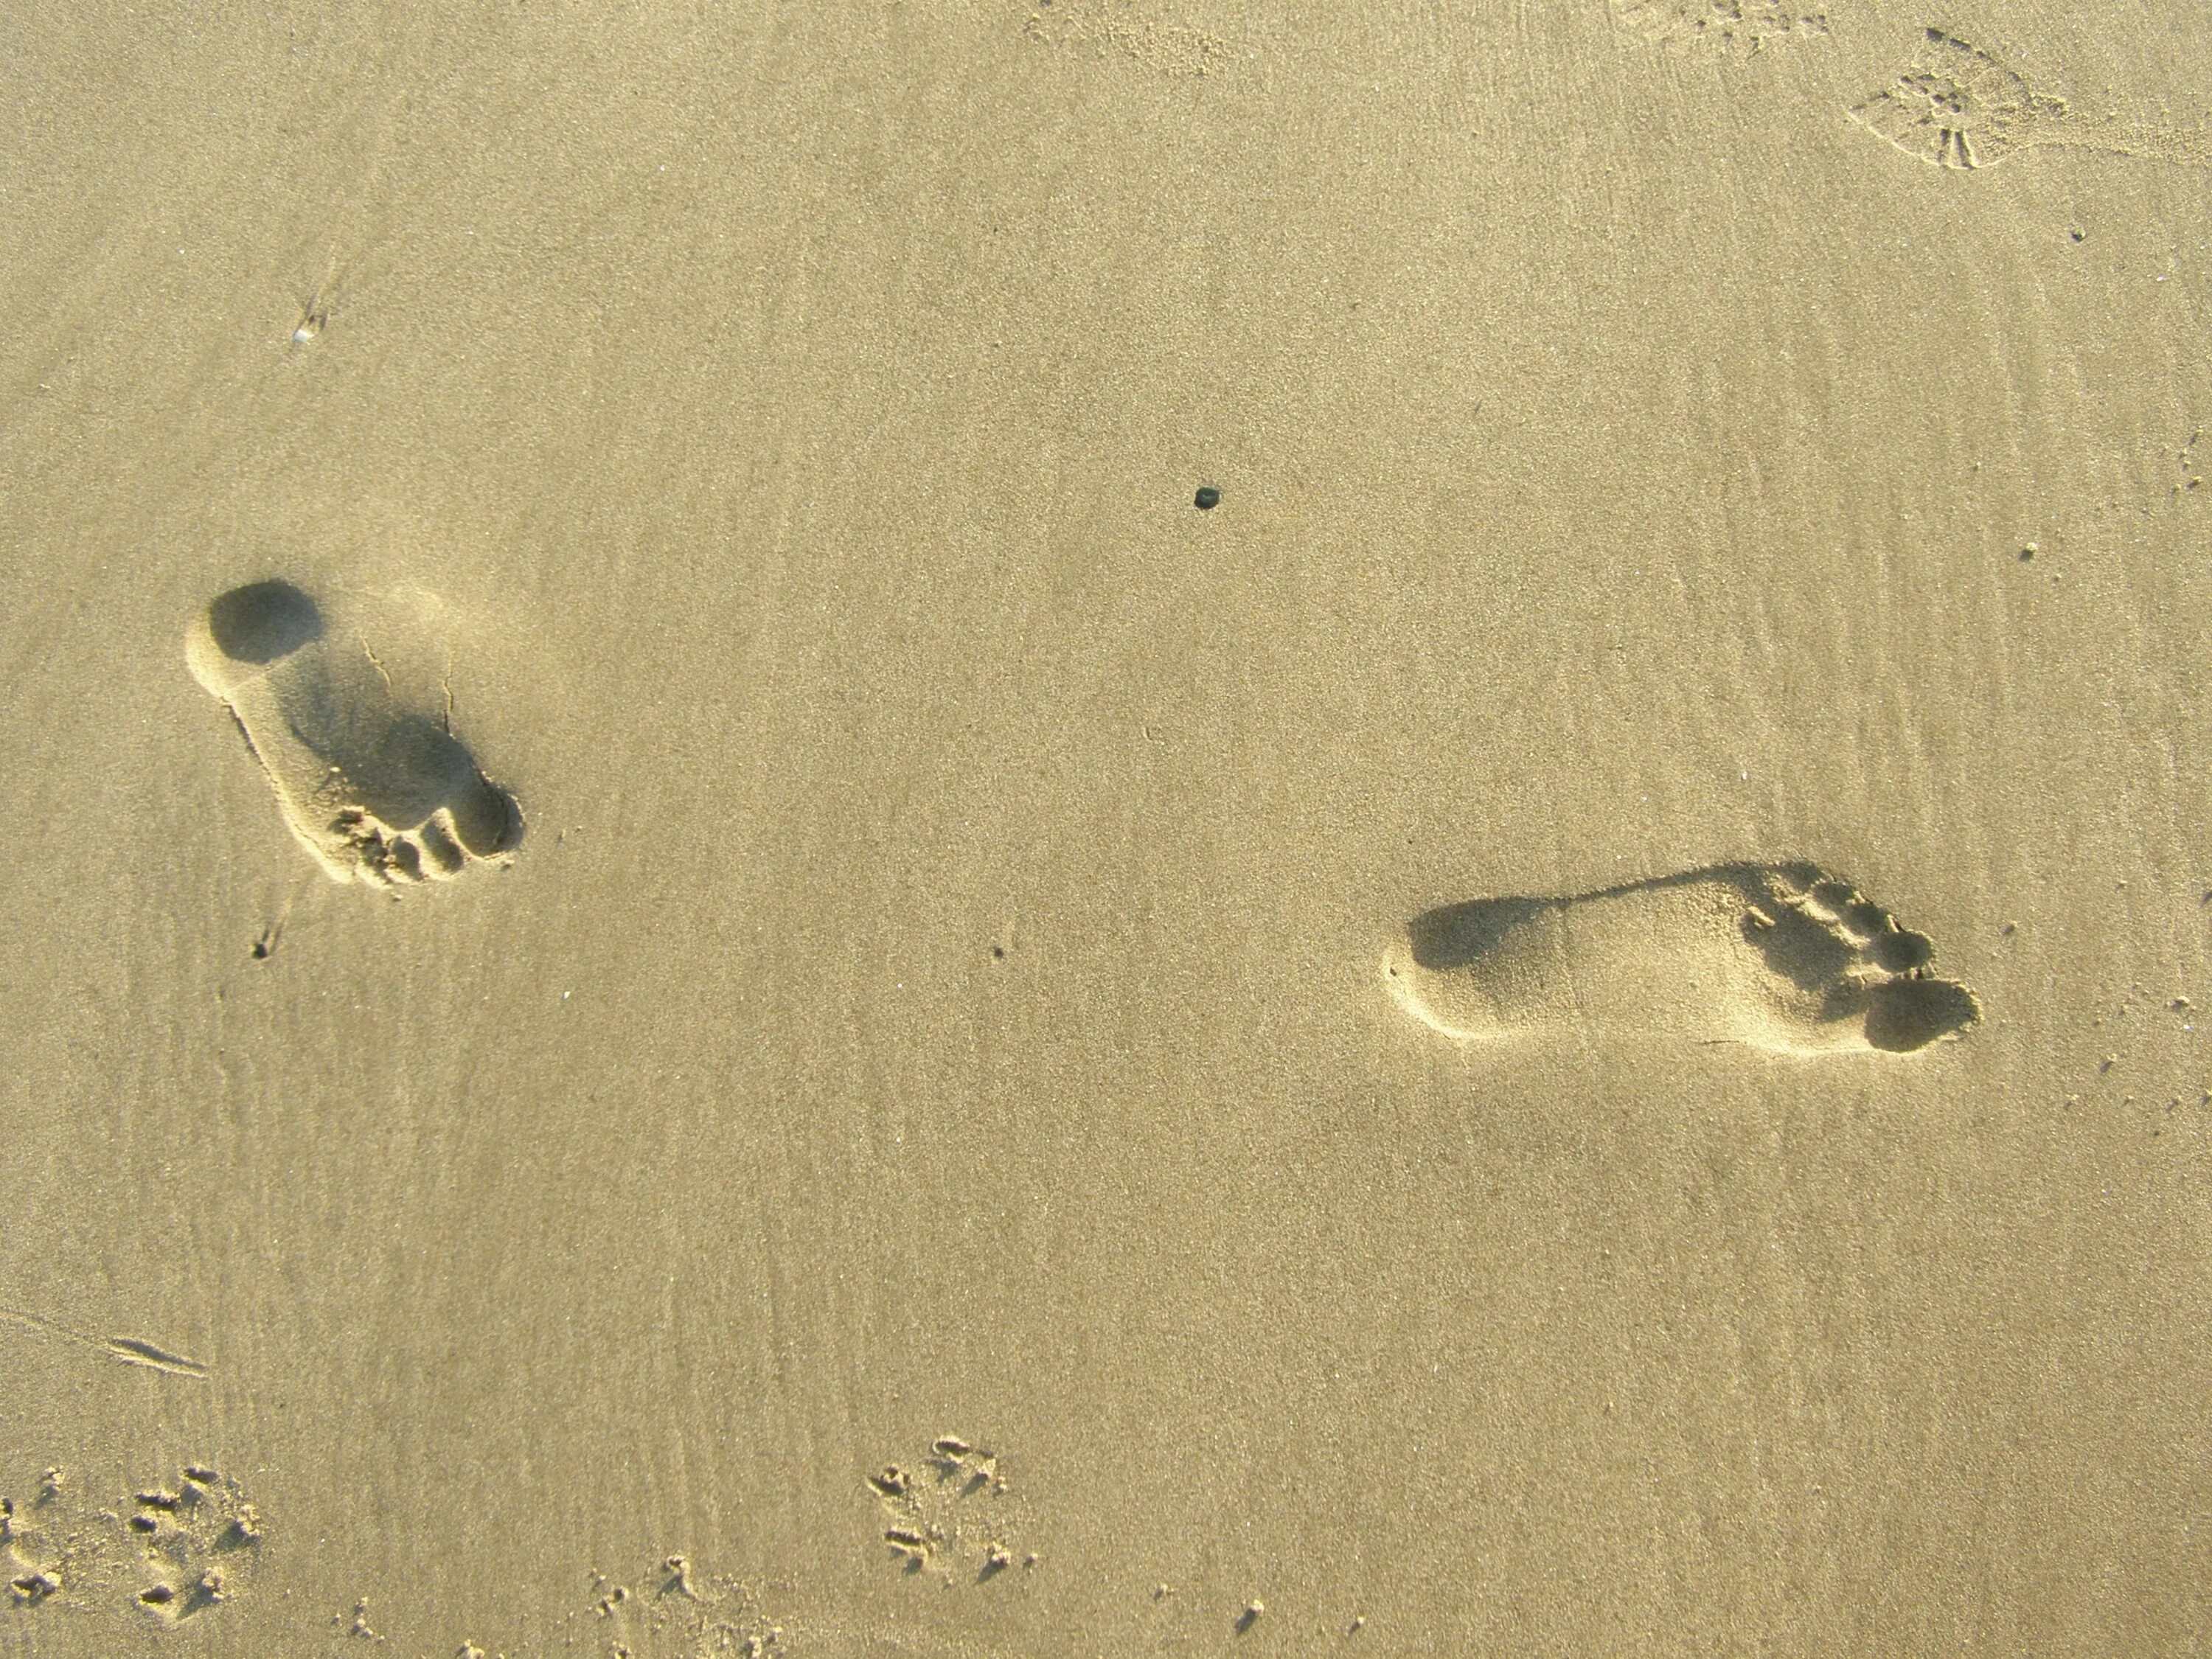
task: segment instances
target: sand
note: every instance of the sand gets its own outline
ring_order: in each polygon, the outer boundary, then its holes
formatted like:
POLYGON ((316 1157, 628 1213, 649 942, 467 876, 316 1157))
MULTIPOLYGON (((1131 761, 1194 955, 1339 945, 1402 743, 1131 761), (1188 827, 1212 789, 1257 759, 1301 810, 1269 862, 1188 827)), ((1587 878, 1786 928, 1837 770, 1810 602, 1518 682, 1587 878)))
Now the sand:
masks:
POLYGON ((27 0, 0 19, 0 1480, 10 1590, 0 1653, 67 1655, 2180 1654, 2212 1644, 2209 766, 2212 18, 2193 5, 1478 0, 1274 8, 1224 0, 88 8, 27 0))

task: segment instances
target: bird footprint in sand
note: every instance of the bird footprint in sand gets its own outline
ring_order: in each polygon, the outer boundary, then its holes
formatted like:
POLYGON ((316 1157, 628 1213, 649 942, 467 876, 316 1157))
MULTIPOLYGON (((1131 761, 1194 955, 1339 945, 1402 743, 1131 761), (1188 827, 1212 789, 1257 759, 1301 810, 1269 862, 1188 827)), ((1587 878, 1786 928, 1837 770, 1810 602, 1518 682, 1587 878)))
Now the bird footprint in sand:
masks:
POLYGON ((1854 118, 1907 154, 1936 167, 1963 170, 1990 166, 2031 147, 2074 147, 2197 166, 2212 166, 2212 153, 2204 143, 2165 130, 2128 126, 2112 119, 2081 118, 2063 100, 2037 93, 2016 73, 1987 52, 1931 26, 1912 59, 1891 85, 1869 94, 1848 110, 1854 118))
POLYGON ((220 595, 194 622, 187 642, 187 662, 202 685, 229 707, 269 779, 293 833, 334 879, 388 886, 453 878, 475 863, 504 864, 520 839, 523 823, 513 798, 485 777, 442 721, 404 705, 366 642, 334 640, 315 601, 290 582, 270 579, 220 595))
POLYGON ((1741 1043, 1794 1056, 1869 1050, 1906 1054, 1969 1029, 1981 1016, 1972 992, 1928 972, 1934 946, 1850 886, 1810 864, 1735 865, 1633 883, 1569 897, 1498 897, 1434 909, 1415 919, 1383 962, 1385 983, 1403 1008, 1432 1029, 1461 1041, 1494 1040, 1561 1031, 1608 1031, 1741 1043))

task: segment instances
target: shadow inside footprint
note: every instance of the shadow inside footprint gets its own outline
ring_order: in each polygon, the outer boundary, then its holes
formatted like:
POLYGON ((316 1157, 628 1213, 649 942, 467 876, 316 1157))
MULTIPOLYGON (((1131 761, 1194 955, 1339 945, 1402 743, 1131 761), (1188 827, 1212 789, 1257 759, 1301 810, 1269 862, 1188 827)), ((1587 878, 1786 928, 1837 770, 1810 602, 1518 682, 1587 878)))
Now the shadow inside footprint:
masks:
POLYGON ((507 796, 482 776, 468 750, 438 723, 414 713, 398 712, 344 746, 349 757, 343 771, 361 811, 388 826, 420 826, 444 808, 449 813, 455 838, 468 854, 481 860, 507 850, 519 827, 507 796))
POLYGON ((1980 1008, 1973 994, 1960 984, 1933 978, 1905 978, 1874 988, 1864 1028, 1870 1047, 1888 1053, 1911 1053, 1965 1030, 1980 1019, 1980 1008))
POLYGON ((308 595, 288 581, 271 580, 246 585, 224 593, 209 605, 207 622, 213 641, 222 655, 242 665, 268 665, 321 638, 324 631, 320 610, 308 595))
POLYGON ((1432 909, 1414 919, 1408 927, 1410 952, 1415 965, 1440 971, 1464 967, 1488 955, 1508 934, 1558 901, 1518 897, 1474 901, 1432 909))
POLYGON ((317 601, 293 583, 271 578, 234 588, 210 602, 187 638, 187 661, 202 684, 229 706, 272 784, 291 830, 335 878, 389 884, 452 878, 475 862, 503 862, 522 838, 522 819, 512 796, 484 776, 470 752, 441 720, 404 704, 385 665, 362 638, 358 649, 333 635, 317 601))
POLYGON ((1850 939, 1798 909, 1784 909, 1764 923, 1747 916, 1743 932, 1758 947, 1769 968, 1802 991, 1826 993, 1832 991, 1854 963, 1859 951, 1850 939))

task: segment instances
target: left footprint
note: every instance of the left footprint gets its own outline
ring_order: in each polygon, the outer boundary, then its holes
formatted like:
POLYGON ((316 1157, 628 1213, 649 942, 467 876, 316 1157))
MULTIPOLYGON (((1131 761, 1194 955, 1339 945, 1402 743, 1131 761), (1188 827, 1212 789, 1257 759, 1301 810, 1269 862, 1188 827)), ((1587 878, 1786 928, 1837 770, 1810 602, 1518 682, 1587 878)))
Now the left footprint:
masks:
POLYGON ((334 879, 387 885, 455 878, 474 863, 506 864, 522 836, 522 817, 511 795, 488 779, 441 721, 403 705, 366 644, 348 647, 330 636, 316 602, 293 583, 271 579, 233 589, 212 601, 192 623, 187 641, 187 662, 201 684, 230 708, 267 775, 291 830, 334 879))

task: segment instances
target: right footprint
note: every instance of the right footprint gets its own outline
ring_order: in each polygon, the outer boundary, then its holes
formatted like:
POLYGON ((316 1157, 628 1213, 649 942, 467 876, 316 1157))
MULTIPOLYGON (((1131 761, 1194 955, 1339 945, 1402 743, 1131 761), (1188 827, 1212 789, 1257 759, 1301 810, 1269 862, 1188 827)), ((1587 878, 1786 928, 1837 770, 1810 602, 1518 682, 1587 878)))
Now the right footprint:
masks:
POLYGON ((1383 961, 1385 982, 1402 1008, 1434 1030, 1458 1040, 1493 1040, 1562 1031, 1611 1031, 1743 1044, 1794 1056, 1862 1051, 1907 1054, 1966 1031, 1980 1019, 1979 1002, 1967 988, 1930 974, 1933 945, 1851 887, 1811 864, 1725 865, 1565 897, 1500 897, 1444 907, 1417 916, 1383 961))
POLYGON ((403 704, 367 643, 332 638, 316 601, 292 583, 273 579, 237 587, 216 598, 194 622, 187 641, 187 661, 199 684, 229 707, 269 779, 290 829, 333 879, 387 885, 454 878, 476 862, 505 864, 522 834, 522 819, 511 795, 487 779, 441 721, 403 704))

